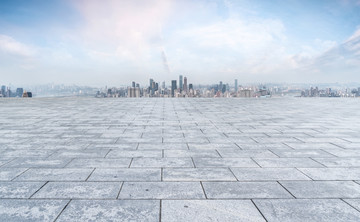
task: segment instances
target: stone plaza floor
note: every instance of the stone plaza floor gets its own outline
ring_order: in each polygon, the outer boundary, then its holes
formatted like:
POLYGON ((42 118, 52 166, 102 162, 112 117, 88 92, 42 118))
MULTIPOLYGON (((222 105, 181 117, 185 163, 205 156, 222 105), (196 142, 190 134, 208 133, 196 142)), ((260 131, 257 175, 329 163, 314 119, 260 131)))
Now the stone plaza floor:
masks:
POLYGON ((122 98, 107 99, 85 98, 26 98, 20 99, 0 99, 0 221, 270 221, 345 221, 360 221, 360 100, 355 98, 269 98, 265 99, 217 98, 173 98, 142 98, 138 99, 122 98))

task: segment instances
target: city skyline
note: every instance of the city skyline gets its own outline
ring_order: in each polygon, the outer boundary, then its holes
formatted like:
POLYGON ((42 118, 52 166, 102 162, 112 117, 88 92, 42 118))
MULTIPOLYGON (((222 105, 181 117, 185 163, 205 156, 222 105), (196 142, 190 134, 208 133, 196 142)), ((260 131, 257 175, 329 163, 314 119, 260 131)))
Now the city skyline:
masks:
POLYGON ((20 85, 49 82, 98 86, 109 85, 118 85, 135 80, 144 86, 146 79, 152 78, 168 82, 177 79, 179 75, 192 76, 193 82, 207 84, 218 81, 231 82, 236 78, 240 82, 314 82, 359 82, 360 56, 360 2, 356 0, 315 1, 234 1, 230 0, 218 1, 106 1, 16 1, 2 1, 0 8, 0 72, 2 82, 20 85))

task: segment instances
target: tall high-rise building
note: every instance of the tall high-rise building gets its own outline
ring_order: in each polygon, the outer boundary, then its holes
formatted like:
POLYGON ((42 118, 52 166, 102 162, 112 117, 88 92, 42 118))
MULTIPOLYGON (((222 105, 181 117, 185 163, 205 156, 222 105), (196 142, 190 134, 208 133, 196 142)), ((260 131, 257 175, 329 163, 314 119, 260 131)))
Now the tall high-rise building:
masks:
POLYGON ((22 97, 24 90, 23 92, 23 88, 17 88, 16 91, 16 97, 22 97))
POLYGON ((163 81, 162 84, 162 88, 165 89, 165 81, 163 81))
POLYGON ((179 88, 181 92, 183 89, 183 76, 181 75, 179 75, 179 88))
POLYGON ((188 89, 187 82, 187 77, 184 77, 183 91, 184 90, 187 94, 188 89))
POLYGON ((193 90, 193 84, 189 84, 189 90, 193 90))
POLYGON ((235 79, 235 92, 239 91, 238 90, 238 81, 239 80, 235 79))
POLYGON ((177 89, 177 81, 176 80, 172 80, 171 84, 172 82, 171 87, 171 95, 173 98, 175 94, 175 90, 177 89))
POLYGON ((133 80, 132 85, 133 89, 135 86, 135 82, 133 80))
POLYGON ((223 87, 223 85, 222 81, 220 81, 218 89, 218 91, 222 91, 223 87))

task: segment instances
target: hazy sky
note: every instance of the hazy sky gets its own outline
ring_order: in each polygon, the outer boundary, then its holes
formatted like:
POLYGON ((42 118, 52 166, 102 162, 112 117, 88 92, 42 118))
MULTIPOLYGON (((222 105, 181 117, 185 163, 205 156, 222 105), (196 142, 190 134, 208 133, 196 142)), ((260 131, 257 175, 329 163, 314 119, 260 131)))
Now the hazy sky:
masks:
POLYGON ((187 76, 188 82, 199 83, 214 83, 220 81, 232 83, 236 77, 240 83, 251 82, 360 82, 360 0, 208 0, 70 0, 0 0, 0 84, 62 83, 98 86, 128 84, 132 81, 148 84, 148 79, 153 78, 159 82, 177 79, 179 74, 187 76))

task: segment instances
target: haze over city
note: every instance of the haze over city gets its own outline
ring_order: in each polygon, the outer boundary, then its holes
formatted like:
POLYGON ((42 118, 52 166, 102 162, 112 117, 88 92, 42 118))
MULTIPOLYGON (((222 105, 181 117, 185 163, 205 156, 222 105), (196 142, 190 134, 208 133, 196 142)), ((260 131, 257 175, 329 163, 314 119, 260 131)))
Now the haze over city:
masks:
POLYGON ((194 83, 208 84, 219 81, 230 82, 237 78, 241 82, 301 82, 310 83, 333 82, 359 82, 360 60, 360 0, 306 1, 293 0, 287 1, 248 1, 244 0, 204 1, 154 1, 150 0, 130 1, 95 1, 91 0, 67 1, 36 1, 2 0, 0 6, 0 74, 2 83, 23 84, 63 83, 97 86, 130 84, 131 80, 147 85, 150 77, 168 83, 180 75, 189 76, 194 83))

